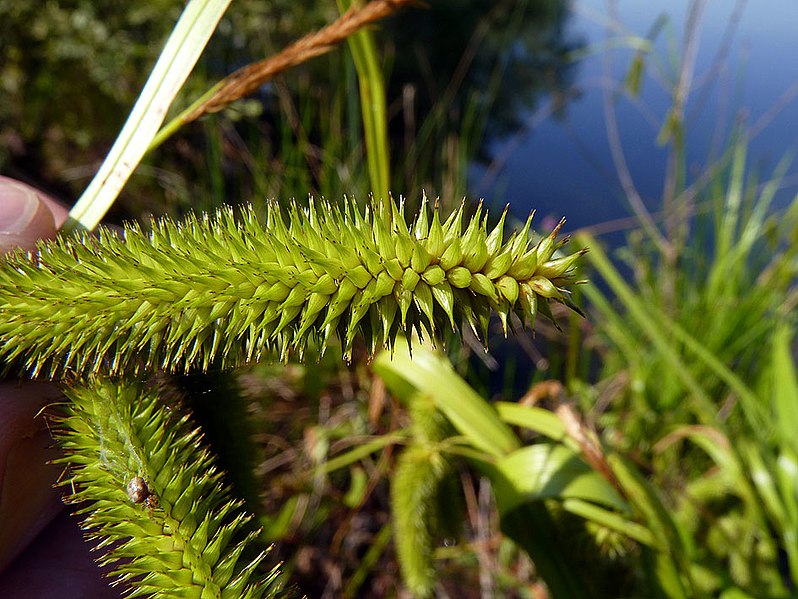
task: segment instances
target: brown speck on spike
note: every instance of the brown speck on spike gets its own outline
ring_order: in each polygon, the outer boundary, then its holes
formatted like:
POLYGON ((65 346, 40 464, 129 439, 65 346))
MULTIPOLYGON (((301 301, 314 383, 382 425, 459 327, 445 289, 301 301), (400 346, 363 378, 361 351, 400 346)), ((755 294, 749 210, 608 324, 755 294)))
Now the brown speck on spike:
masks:
POLYGON ((128 497, 132 503, 143 503, 151 494, 147 485, 143 478, 139 476, 136 476, 128 482, 126 489, 128 497))

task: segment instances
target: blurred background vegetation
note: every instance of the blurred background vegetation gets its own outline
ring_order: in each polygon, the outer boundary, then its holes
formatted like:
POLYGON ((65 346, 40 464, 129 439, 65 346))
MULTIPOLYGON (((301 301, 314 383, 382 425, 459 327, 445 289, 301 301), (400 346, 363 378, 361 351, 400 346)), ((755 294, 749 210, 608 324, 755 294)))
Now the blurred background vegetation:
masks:
MULTIPOLYGON (((532 107, 542 94, 565 87, 569 73, 565 56, 570 46, 563 38, 565 3, 547 0, 543 2, 435 2, 423 10, 407 11, 376 26, 386 76, 392 158, 395 163, 394 193, 417 199, 422 189, 456 203, 466 194, 467 163, 478 155, 487 138, 513 130, 520 106, 532 107), (513 93, 500 93, 512 85, 513 93)), ((40 5, 0 2, 0 89, 6 99, 0 109, 0 167, 6 174, 33 182, 69 200, 82 191, 118 132, 183 5, 178 0, 140 3, 72 1, 40 5)), ((338 50, 302 66, 263 86, 258 93, 183 131, 143 164, 118 204, 115 219, 207 208, 225 202, 257 202, 267 197, 356 194, 364 197, 369 190, 364 167, 357 85, 351 56, 338 50)), ((194 74, 176 102, 176 113, 214 82, 247 63, 274 54, 299 37, 334 20, 338 13, 335 3, 256 0, 231 5, 194 74)))

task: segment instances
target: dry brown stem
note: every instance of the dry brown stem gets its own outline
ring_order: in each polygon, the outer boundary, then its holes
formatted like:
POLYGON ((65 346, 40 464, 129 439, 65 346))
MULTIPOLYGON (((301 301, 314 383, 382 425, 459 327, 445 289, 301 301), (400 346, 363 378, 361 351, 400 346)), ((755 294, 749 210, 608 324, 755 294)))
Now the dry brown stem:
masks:
POLYGON ((402 7, 417 0, 375 0, 361 7, 354 5, 335 21, 318 31, 303 37, 277 54, 261 61, 242 67, 219 82, 219 88, 212 96, 182 117, 183 124, 191 122, 206 114, 220 111, 231 103, 249 94, 281 72, 330 51, 338 44, 367 25, 394 13, 402 7))

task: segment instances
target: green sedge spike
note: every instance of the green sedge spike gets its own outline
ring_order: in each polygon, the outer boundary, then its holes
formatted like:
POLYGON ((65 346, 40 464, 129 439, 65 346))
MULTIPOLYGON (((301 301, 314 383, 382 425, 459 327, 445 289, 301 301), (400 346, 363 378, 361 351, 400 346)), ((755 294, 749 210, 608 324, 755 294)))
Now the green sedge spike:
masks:
POLYGON ((451 466, 442 454, 435 447, 422 444, 411 444, 399 455, 391 482, 391 500, 397 553, 404 582, 415 598, 431 597, 436 580, 434 562, 434 533, 437 527, 436 517, 436 499, 440 486, 451 466))
POLYGON ((553 235, 533 245, 526 226, 503 243, 499 231, 488 232, 482 209, 463 226, 463 206, 446 219, 425 205, 410 225, 393 202, 374 202, 362 213, 355 202, 345 198, 341 206, 313 202, 305 209, 293 203, 285 210, 276 203, 269 204, 265 224, 261 224, 253 210, 245 207, 236 218, 229 208, 175 222, 167 218, 153 221, 148 234, 130 224, 121 237, 102 229, 96 238, 84 233, 40 244, 37 254, 12 254, 0 268, 0 358, 17 361, 34 374, 136 373, 148 370, 186 371, 190 367, 230 367, 267 357, 301 357, 310 342, 324 349, 331 338, 340 337, 347 360, 357 337, 365 338, 370 352, 392 346, 398 334, 410 338, 413 331, 434 341, 441 331, 469 326, 484 333, 492 311, 506 324, 509 313, 516 312, 524 323, 533 324, 538 309, 549 315, 546 304, 550 300, 571 304, 566 293, 572 281, 573 260, 552 259, 553 235))
POLYGON ((183 418, 176 418, 174 406, 167 406, 153 388, 127 381, 122 384, 95 376, 89 385, 66 388, 64 392, 69 399, 58 436, 66 455, 58 461, 68 465, 68 476, 60 483, 74 491, 67 501, 77 505, 87 534, 102 553, 98 563, 113 566, 116 582, 129 587, 129 596, 149 596, 163 599, 177 597, 253 598, 278 596, 280 587, 278 567, 264 564, 267 557, 251 515, 243 509, 242 502, 233 498, 210 454, 202 446, 201 434, 183 418))
POLYGON ((436 542, 445 530, 458 535, 464 520, 458 495, 452 495, 452 479, 457 471, 442 450, 440 445, 454 434, 454 429, 430 398, 420 393, 415 393, 408 397, 408 410, 412 421, 411 432, 413 441, 399 454, 390 488, 392 516, 394 525, 394 540, 403 580, 413 596, 418 598, 430 596, 436 581, 434 557, 436 542))

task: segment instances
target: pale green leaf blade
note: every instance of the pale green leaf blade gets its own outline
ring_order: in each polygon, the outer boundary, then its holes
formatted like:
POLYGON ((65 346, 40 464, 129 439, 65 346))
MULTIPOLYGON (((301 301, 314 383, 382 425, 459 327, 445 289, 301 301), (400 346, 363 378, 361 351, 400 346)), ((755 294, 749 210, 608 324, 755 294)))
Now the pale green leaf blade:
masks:
POLYGON ((616 531, 645 545, 656 548, 656 541, 648 528, 631 520, 624 515, 578 498, 568 498, 563 501, 563 507, 566 511, 591 521, 599 525, 616 531))
POLYGON ((532 406, 525 406, 517 403, 500 401, 494 404, 501 419, 508 424, 525 428, 560 442, 566 438, 565 428, 560 418, 550 411, 545 409, 532 406))
POLYGON ((63 229, 68 231, 80 228, 91 230, 99 223, 116 198, 143 156, 162 123, 169 107, 193 68, 231 0, 191 0, 180 17, 123 128, 102 166, 71 211, 63 229))
MULTIPOLYGON (((386 103, 384 79, 380 65, 373 32, 368 29, 362 29, 348 38, 348 45, 358 74, 362 118, 365 137, 367 160, 373 194, 379 199, 388 199, 390 191, 390 156, 387 129, 386 103)), ((341 15, 355 3, 350 0, 339 0, 338 4, 341 15)))
POLYGON ((459 377, 444 356, 422 346, 415 347, 411 356, 405 343, 397 343, 393 354, 382 352, 375 361, 374 368, 391 389, 401 384, 410 384, 420 392, 429 396, 457 430, 477 448, 493 456, 506 455, 519 447, 519 442, 511 430, 499 417, 494 407, 478 395, 464 380, 459 377))
POLYGON ((500 459, 496 465, 496 470, 499 475, 493 482, 498 508, 502 514, 513 510, 523 503, 548 499, 564 500, 568 498, 581 499, 625 511, 629 509, 627 505, 610 483, 584 462, 578 453, 562 445, 556 444, 536 444, 519 449, 500 459))
POLYGON ((794 452, 798 452, 798 440, 795 433, 795 427, 798 422, 798 378, 791 349, 792 331, 790 326, 782 325, 777 329, 773 344, 772 354, 773 366, 773 384, 775 417, 774 419, 779 437, 780 444, 791 448, 794 452))

